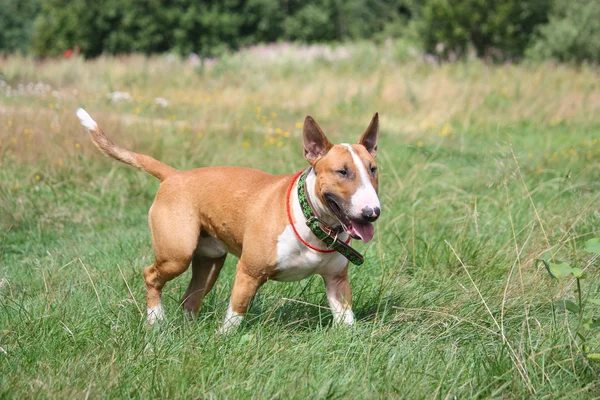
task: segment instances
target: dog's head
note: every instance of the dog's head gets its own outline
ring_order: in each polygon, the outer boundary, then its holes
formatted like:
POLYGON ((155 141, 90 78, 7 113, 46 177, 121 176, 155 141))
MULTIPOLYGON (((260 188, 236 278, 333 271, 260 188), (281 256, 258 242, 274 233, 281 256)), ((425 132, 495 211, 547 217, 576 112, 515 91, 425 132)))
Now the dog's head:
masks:
POLYGON ((313 168, 316 175, 315 191, 317 196, 331 214, 337 218, 346 231, 354 238, 367 242, 372 239, 374 232, 372 223, 379 217, 381 210, 380 202, 377 194, 378 190, 378 173, 375 158, 377 150, 378 131, 379 127, 377 112, 357 144, 342 144, 332 145, 314 119, 310 115, 306 117, 303 130, 304 150, 304 156, 313 168))

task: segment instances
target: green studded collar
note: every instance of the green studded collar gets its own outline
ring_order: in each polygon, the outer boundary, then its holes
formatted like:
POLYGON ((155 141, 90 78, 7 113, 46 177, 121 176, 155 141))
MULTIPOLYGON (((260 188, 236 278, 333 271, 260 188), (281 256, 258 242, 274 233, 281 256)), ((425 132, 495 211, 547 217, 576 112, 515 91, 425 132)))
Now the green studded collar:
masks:
POLYGON ((306 178, 311 168, 307 168, 300 176, 298 183, 298 197, 302 212, 306 220, 306 224, 314 235, 326 244, 328 249, 332 249, 340 253, 355 265, 363 265, 364 259, 362 255, 350 246, 342 241, 339 241, 337 237, 342 228, 336 229, 332 228, 325 224, 317 218, 307 194, 306 185, 306 178))

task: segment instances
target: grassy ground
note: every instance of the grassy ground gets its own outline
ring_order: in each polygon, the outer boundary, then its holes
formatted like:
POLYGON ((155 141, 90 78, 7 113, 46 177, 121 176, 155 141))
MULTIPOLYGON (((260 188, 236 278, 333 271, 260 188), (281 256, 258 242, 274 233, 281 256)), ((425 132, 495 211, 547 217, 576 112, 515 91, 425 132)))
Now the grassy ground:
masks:
MULTIPOLYGON (((583 251, 583 242, 600 234, 600 75, 596 69, 552 65, 490 66, 476 62, 439 67, 409 58, 400 48, 360 45, 331 49, 259 47, 200 67, 167 57, 130 57, 36 62, 16 57, 0 60, 0 243, 0 398, 151 398, 388 398, 521 398, 526 397, 587 398, 600 396, 599 366, 583 357, 575 316, 551 305, 556 299, 577 297, 573 280, 555 281, 535 259, 547 250, 587 271, 588 279, 582 281, 584 299, 600 297, 598 257, 583 251), (216 334, 228 303, 236 260, 231 256, 213 292, 207 297, 197 321, 185 320, 178 305, 190 272, 168 284, 163 295, 168 320, 158 328, 145 327, 143 269, 153 259, 145 216, 159 182, 150 176, 99 155, 79 125, 73 111, 83 105, 115 141, 127 148, 152 155, 180 169, 211 165, 248 165, 275 173, 290 173, 303 167, 300 124, 306 114, 312 114, 334 141, 358 140, 374 111, 380 111, 382 127, 379 156, 383 212, 371 244, 355 244, 367 256, 364 266, 350 268, 358 324, 352 329, 332 326, 321 280, 317 276, 298 283, 267 283, 253 302, 246 325, 225 338, 216 334)), ((597 333, 588 337, 588 347, 600 351, 597 333)), ((585 317, 594 317, 594 309, 587 307, 585 317)))

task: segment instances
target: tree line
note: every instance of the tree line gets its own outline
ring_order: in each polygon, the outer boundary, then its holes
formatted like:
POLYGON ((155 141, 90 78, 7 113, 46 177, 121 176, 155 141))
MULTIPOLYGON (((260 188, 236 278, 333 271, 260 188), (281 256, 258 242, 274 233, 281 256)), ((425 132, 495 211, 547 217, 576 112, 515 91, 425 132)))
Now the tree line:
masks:
POLYGON ((424 51, 442 60, 462 59, 469 54, 495 61, 516 61, 524 58, 553 59, 565 62, 600 62, 600 0, 295 0, 2 0, 0 7, 0 52, 30 54, 37 57, 59 56, 70 49, 77 49, 86 57, 95 57, 102 54, 153 53, 173 52, 185 55, 196 53, 203 57, 212 57, 247 45, 280 41, 317 42, 341 42, 357 40, 381 40, 400 37, 410 39, 424 51))

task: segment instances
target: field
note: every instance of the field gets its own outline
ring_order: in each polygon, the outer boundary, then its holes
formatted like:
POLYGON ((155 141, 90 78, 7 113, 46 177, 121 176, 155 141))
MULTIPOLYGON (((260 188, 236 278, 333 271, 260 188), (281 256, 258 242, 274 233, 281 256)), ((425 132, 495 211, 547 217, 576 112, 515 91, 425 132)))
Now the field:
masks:
MULTIPOLYGON (((599 257, 584 250, 585 242, 600 235, 600 74, 597 68, 539 64, 493 66, 476 61, 439 66, 415 56, 403 46, 357 44, 334 48, 281 45, 252 48, 217 61, 198 63, 169 56, 55 60, 39 61, 17 57, 0 59, 0 398, 589 398, 600 397, 600 363, 586 358, 583 350, 600 352, 598 329, 588 334, 585 350, 577 333, 579 316, 555 305, 558 299, 579 300, 574 278, 554 280, 536 259, 546 252, 586 271, 587 279, 581 281, 583 301, 600 298, 599 257), (112 139, 126 148, 151 155, 179 169, 213 165, 250 166, 278 174, 298 171, 307 164, 302 156, 301 122, 310 113, 334 142, 356 141, 376 110, 381 114, 381 133, 378 156, 382 213, 371 243, 354 243, 366 257, 365 265, 350 268, 357 325, 351 329, 333 326, 321 279, 316 276, 298 283, 266 283, 252 304, 246 323, 235 333, 223 337, 216 333, 227 307, 236 261, 231 255, 212 293, 207 296, 197 321, 184 318, 179 302, 189 280, 190 271, 166 285, 163 298, 168 321, 151 329, 144 324, 145 294, 142 269, 153 261, 146 216, 159 182, 152 176, 102 156, 91 143, 74 114, 83 105, 112 139)), ((582 311, 586 319, 600 316, 591 304, 582 311)))

